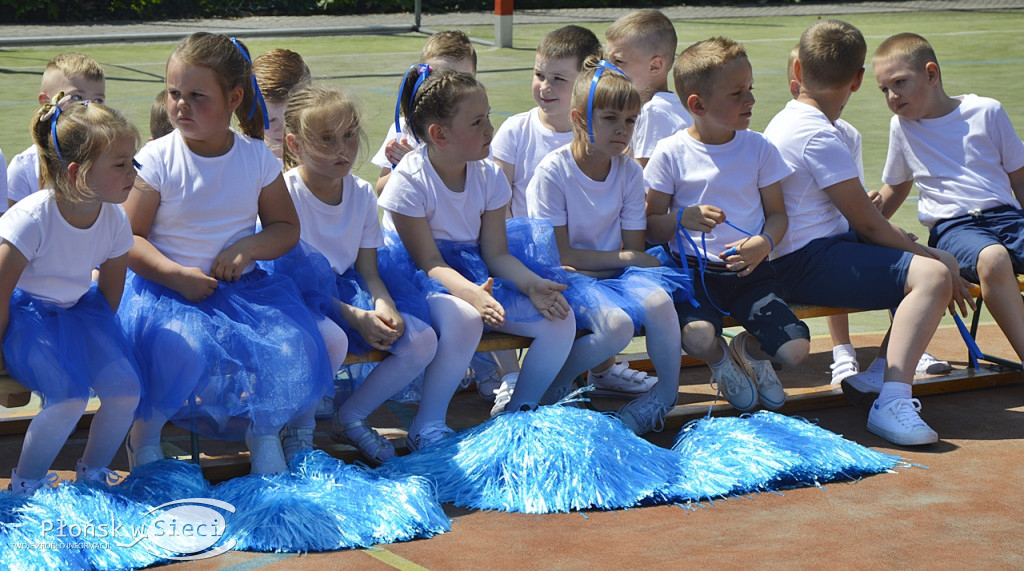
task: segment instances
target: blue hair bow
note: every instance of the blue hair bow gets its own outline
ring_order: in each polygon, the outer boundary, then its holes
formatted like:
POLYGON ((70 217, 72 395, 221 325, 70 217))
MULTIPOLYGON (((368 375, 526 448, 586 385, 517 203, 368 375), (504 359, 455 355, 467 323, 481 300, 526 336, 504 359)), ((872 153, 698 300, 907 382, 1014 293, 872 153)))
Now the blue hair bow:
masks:
POLYGON ((254 90, 254 99, 253 106, 247 118, 252 119, 258 103, 262 110, 264 129, 269 129, 269 116, 266 108, 266 104, 263 96, 258 84, 255 74, 252 70, 252 61, 246 51, 234 37, 229 37, 230 40, 241 53, 246 60, 250 65, 251 84, 254 90))
POLYGON ((630 79, 621 69, 606 60, 603 59, 598 61, 598 66, 592 79, 589 91, 587 103, 587 126, 590 143, 594 143, 594 137, 592 124, 593 122, 593 108, 595 92, 600 78, 605 70, 610 69, 620 74, 628 80, 630 79))
MULTIPOLYGON (((419 75, 414 85, 412 93, 410 97, 410 102, 414 99, 416 94, 423 83, 433 70, 429 65, 420 63, 410 67, 403 76, 400 86, 398 99, 396 101, 394 120, 397 135, 401 133, 400 114, 402 96, 406 82, 410 73, 414 71, 419 75)), ((418 136, 413 132, 414 139, 419 142, 418 136)))

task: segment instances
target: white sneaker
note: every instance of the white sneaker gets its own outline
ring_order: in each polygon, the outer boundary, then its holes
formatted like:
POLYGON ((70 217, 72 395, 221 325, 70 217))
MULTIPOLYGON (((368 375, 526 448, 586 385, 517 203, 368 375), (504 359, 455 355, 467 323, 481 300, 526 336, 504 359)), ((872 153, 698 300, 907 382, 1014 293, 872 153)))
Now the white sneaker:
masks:
POLYGON ((859 365, 856 359, 845 354, 838 356, 830 366, 831 372, 831 385, 839 385, 842 380, 859 372, 859 365))
POLYGON ((258 436, 253 435, 250 429, 246 434, 246 443, 250 453, 251 474, 279 474, 287 471, 287 463, 285 459, 279 434, 273 434, 258 436))
POLYGON ((867 429, 871 432, 895 444, 906 446, 930 444, 938 441, 938 435, 919 416, 921 405, 919 400, 914 398, 897 398, 881 406, 877 401, 872 406, 868 416, 867 429))
POLYGON ((952 371, 952 367, 949 362, 936 359, 936 358, 925 351, 920 358, 915 370, 915 375, 930 375, 945 374, 952 371))
POLYGON ((285 427, 281 433, 281 442, 282 450, 286 461, 289 465, 293 457, 301 450, 314 450, 313 440, 314 429, 302 428, 285 427))
POLYGON ((16 468, 12 470, 11 480, 8 489, 15 495, 29 495, 44 487, 51 487, 59 481, 59 477, 55 472, 51 472, 42 478, 34 480, 24 479, 18 476, 17 477, 16 468))
POLYGON ((599 373, 592 370, 588 373, 587 380, 589 384, 595 387, 595 394, 610 393, 615 394, 638 395, 648 392, 658 381, 657 377, 649 376, 646 372, 630 369, 627 362, 614 364, 606 370, 599 373))
POLYGON ((414 452, 423 448, 442 441, 456 432, 450 428, 442 421, 437 421, 426 425, 417 432, 410 432, 407 437, 407 445, 410 451, 414 452))
POLYGON ((115 484, 122 479, 116 472, 107 468, 91 468, 84 463, 82 459, 79 459, 76 464, 76 481, 91 481, 104 483, 108 486, 115 484))
POLYGON ((506 407, 511 400, 518 378, 519 372, 514 372, 504 376, 500 385, 495 391, 495 401, 490 413, 492 417, 505 411, 506 407))
POLYGON ((126 439, 125 446, 126 454, 128 461, 129 471, 133 470, 137 467, 159 460, 163 460, 165 457, 162 448, 159 444, 140 446, 137 451, 133 448, 130 437, 126 439))
POLYGON ((628 403, 618 410, 616 414, 626 426, 639 436, 652 431, 659 432, 664 428, 664 421, 665 417, 672 407, 664 405, 655 395, 648 393, 628 403))
POLYGON ((758 399, 757 389, 754 381, 734 359, 724 341, 719 341, 725 353, 723 364, 716 366, 710 366, 712 373, 710 384, 720 394, 735 408, 741 411, 750 411, 757 405, 758 399))
POLYGON ((747 338, 751 336, 749 332, 743 331, 736 335, 729 343, 729 351, 733 359, 756 384, 758 400, 765 409, 773 411, 780 409, 784 405, 786 398, 786 394, 780 381, 770 361, 753 359, 745 350, 747 338))

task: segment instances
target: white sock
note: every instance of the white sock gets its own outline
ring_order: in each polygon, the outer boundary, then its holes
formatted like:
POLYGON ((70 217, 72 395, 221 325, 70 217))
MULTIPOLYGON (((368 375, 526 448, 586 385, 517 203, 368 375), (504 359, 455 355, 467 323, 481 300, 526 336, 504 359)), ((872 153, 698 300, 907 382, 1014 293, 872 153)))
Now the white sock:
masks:
POLYGON ((881 407, 894 400, 901 399, 908 399, 912 398, 912 387, 908 384, 900 382, 886 382, 882 384, 880 393, 877 401, 881 407))
POLYGON ((855 350, 852 344, 841 344, 833 347, 833 361, 838 362, 841 360, 851 360, 857 365, 857 360, 855 350), (846 359, 842 359, 840 358, 846 357, 846 359))

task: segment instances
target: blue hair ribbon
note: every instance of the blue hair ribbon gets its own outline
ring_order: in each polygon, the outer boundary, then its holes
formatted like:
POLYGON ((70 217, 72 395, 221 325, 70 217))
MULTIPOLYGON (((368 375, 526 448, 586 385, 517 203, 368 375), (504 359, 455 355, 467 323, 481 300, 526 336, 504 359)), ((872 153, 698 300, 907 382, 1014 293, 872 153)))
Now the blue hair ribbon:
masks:
MULTIPOLYGON (((416 94, 423 83, 429 76, 432 70, 429 65, 421 63, 411 66, 405 73, 401 81, 399 91, 399 95, 396 102, 394 117, 394 122, 396 130, 396 134, 401 134, 400 112, 402 96, 409 74, 415 70, 419 76, 414 85, 410 100, 414 99, 416 94)), ((413 132, 412 134, 415 140, 419 142, 418 136, 413 132)), ((392 164, 393 169, 396 165, 392 164)))
MULTIPOLYGON (((66 95, 60 91, 54 98, 52 103, 46 105, 40 119, 42 121, 50 120, 51 136, 58 157, 62 163, 66 164, 59 147, 57 132, 57 120, 60 114, 64 111, 64 107, 70 103, 77 102, 74 98, 76 96, 66 95)), ((88 104, 88 100, 82 104, 88 104)))
POLYGON ((594 143, 593 125, 593 108, 595 92, 600 78, 605 70, 610 69, 620 74, 628 80, 629 76, 619 68, 606 60, 602 59, 597 62, 597 67, 591 82, 587 102, 587 126, 590 143, 594 143))
POLYGON ((266 108, 266 104, 255 75, 252 69, 252 61, 246 51, 236 39, 235 37, 229 37, 230 40, 241 53, 250 66, 251 81, 254 92, 254 99, 253 106, 247 118, 252 120, 258 103, 262 111, 264 128, 269 130, 269 116, 266 108))

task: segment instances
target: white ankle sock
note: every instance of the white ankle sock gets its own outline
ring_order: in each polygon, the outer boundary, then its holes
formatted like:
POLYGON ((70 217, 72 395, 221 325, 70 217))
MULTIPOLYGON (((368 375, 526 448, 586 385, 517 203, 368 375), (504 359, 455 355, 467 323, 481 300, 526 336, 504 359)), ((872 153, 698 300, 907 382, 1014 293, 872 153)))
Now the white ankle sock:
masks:
POLYGON ((882 406, 896 399, 907 399, 912 398, 912 387, 908 384, 900 382, 886 382, 882 384, 880 393, 877 402, 882 406))
POLYGON ((857 362, 855 350, 852 344, 843 344, 834 346, 832 351, 833 355, 833 362, 839 362, 841 357, 845 357, 849 360, 853 360, 855 363, 857 362))

